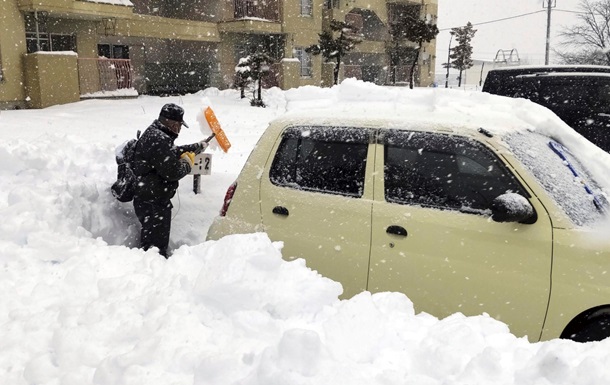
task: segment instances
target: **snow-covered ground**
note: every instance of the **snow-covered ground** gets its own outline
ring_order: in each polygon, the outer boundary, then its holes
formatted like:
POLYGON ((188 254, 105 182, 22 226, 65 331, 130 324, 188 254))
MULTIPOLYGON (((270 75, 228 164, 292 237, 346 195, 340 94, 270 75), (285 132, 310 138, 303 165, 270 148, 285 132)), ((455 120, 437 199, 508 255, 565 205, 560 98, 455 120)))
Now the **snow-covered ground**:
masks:
MULTIPOLYGON (((250 107, 247 99, 241 100, 238 92, 209 89, 193 95, 163 98, 143 96, 127 100, 92 100, 40 110, 0 111, 0 385, 129 385, 238 384, 249 385, 348 384, 352 385, 547 384, 605 384, 610 382, 610 339, 584 345, 561 339, 534 344, 510 334, 507 326, 484 315, 468 318, 458 313, 441 321, 427 314, 415 314, 410 299, 399 293, 361 294, 349 300, 338 301, 341 286, 308 269, 303 261, 283 262, 280 243, 272 243, 265 234, 234 235, 215 242, 205 242, 206 231, 221 206, 226 188, 233 182, 268 122, 290 110, 339 105, 343 111, 371 106, 398 101, 431 109, 442 108, 459 119, 486 112, 483 102, 499 111, 517 108, 523 113, 514 122, 535 123, 541 128, 557 119, 523 100, 511 100, 478 93, 439 89, 385 89, 350 80, 333 89, 303 88, 287 91, 272 88, 263 95, 268 108, 250 107), (212 175, 202 177, 202 194, 193 194, 192 176, 183 179, 174 203, 170 259, 129 247, 136 244, 139 228, 131 205, 115 201, 108 190, 116 175, 114 148, 148 126, 167 101, 183 105, 191 129, 184 129, 176 143, 185 144, 203 139, 209 133, 200 118, 203 107, 212 106, 233 146, 226 155, 214 145, 206 151, 213 153, 212 175)), ((607 188, 610 184, 608 156, 567 130, 555 133, 576 142, 574 150, 590 161, 607 188)))

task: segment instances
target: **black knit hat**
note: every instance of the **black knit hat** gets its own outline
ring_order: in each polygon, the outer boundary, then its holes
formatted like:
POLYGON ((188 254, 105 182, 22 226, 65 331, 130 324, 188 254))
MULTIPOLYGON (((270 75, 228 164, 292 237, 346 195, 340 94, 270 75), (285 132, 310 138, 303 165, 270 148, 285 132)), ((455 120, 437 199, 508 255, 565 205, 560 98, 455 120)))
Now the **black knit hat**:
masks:
POLYGON ((172 103, 168 103, 163 106, 160 113, 159 117, 164 117, 164 118, 179 122, 183 125, 188 128, 188 125, 183 121, 184 109, 177 105, 172 103))

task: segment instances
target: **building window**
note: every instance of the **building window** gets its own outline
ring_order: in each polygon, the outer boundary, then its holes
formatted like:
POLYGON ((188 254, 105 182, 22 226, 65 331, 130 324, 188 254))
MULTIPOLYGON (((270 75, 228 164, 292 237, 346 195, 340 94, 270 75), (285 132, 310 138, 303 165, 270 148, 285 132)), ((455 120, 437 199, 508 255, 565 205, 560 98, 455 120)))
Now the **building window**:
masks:
POLYGON ((76 36, 69 34, 60 34, 41 32, 37 36, 36 32, 26 32, 26 38, 27 52, 31 53, 39 51, 72 51, 76 52, 76 36))
POLYGON ((324 3, 326 9, 338 9, 340 8, 340 4, 339 0, 325 0, 324 3))
POLYGON ((313 7, 312 0, 300 0, 301 9, 301 13, 299 14, 306 16, 312 16, 313 14, 312 9, 313 11, 313 7))
POLYGON ((72 51, 76 52, 76 39, 74 35, 54 34, 50 34, 50 43, 51 51, 72 51))
POLYGON ((312 67, 311 54, 305 51, 305 48, 295 48, 295 56, 300 62, 300 77, 312 77, 312 67))
POLYGON ((36 32, 26 32, 27 53, 31 53, 39 51, 50 51, 50 47, 49 34, 45 32, 42 32, 37 35, 36 32))
POLYGON ((37 15, 29 13, 25 15, 26 45, 27 53, 31 53, 39 51, 72 51, 76 52, 76 38, 75 34, 50 33, 47 29, 48 15, 44 12, 39 12, 37 15))
POLYGON ((129 59, 129 46, 125 45, 100 44, 98 45, 98 56, 103 57, 110 59, 129 59))

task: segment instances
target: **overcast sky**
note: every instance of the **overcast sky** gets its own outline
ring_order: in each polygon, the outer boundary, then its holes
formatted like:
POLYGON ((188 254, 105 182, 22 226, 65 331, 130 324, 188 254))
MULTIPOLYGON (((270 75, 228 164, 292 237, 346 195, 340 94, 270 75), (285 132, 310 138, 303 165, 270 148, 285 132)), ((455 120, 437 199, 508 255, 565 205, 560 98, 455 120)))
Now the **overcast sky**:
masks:
MULTIPOLYGON (((548 1, 544 0, 439 0, 438 25, 440 32, 437 38, 437 68, 442 67, 442 63, 446 62, 449 45, 450 33, 450 28, 464 25, 469 21, 474 25, 477 32, 472 42, 473 48, 473 59, 493 60, 499 50, 517 50, 523 64, 544 64, 546 34, 547 14, 543 5, 548 1), (507 18, 511 19, 500 21, 507 18)), ((557 36, 562 27, 575 24, 577 20, 574 11, 578 11, 581 0, 555 0, 556 6, 552 11, 551 22, 551 48, 556 47, 560 40, 557 36)), ((551 65, 554 58, 551 51, 551 65)))

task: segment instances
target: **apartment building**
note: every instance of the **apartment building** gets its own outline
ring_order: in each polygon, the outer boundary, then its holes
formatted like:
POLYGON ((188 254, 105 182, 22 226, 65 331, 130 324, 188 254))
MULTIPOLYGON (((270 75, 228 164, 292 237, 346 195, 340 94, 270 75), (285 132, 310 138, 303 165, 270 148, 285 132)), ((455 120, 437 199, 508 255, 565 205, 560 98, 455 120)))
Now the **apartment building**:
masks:
MULTIPOLYGON (((438 8, 437 0, 1 0, 0 5, 0 109, 15 108, 41 108, 124 89, 133 90, 140 94, 168 94, 193 92, 211 86, 223 89, 233 86, 237 61, 252 52, 263 50, 275 58, 264 81, 264 87, 276 86, 285 89, 306 85, 331 86, 333 63, 323 63, 323 58, 306 52, 307 47, 318 42, 318 34, 327 28, 331 19, 345 21, 359 28, 365 40, 344 58, 340 78, 353 77, 381 84, 390 84, 390 71, 394 74, 392 84, 406 81, 406 65, 391 69, 386 48, 389 41, 388 24, 396 15, 405 13, 435 21, 438 8)), ((416 84, 425 87, 434 81, 435 55, 435 40, 424 46, 418 62, 416 84)))

